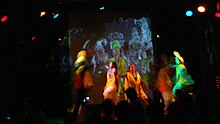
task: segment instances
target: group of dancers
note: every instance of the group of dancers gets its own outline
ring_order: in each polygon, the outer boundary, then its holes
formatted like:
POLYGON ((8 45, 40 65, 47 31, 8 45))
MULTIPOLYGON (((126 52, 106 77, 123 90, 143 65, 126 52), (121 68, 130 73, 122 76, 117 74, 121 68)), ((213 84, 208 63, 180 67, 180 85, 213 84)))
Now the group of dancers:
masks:
MULTIPOLYGON (((134 88, 136 90, 137 96, 141 98, 147 102, 148 98, 145 92, 144 91, 142 86, 145 84, 146 84, 141 78, 140 74, 136 71, 135 66, 134 64, 131 64, 127 73, 123 74, 119 74, 117 71, 117 66, 116 62, 109 61, 109 69, 107 72, 107 79, 106 84, 104 88, 104 92, 103 93, 104 99, 112 99, 116 105, 119 100, 118 97, 118 87, 120 80, 120 78, 124 78, 124 85, 123 90, 125 91, 130 87, 134 88)), ((125 94, 124 98, 127 99, 127 97, 125 93, 124 96, 125 94)))
MULTIPOLYGON (((166 106, 167 106, 172 102, 174 101, 174 97, 176 93, 176 90, 188 91, 195 82, 194 81, 189 74, 185 66, 183 57, 176 51, 173 52, 173 53, 175 57, 175 63, 171 64, 172 63, 168 63, 168 57, 164 55, 161 56, 162 61, 162 65, 163 64, 158 73, 156 83, 156 88, 161 92, 166 106)), ((128 70, 127 73, 123 74, 118 74, 117 70, 117 66, 116 62, 110 62, 109 65, 109 69, 107 73, 107 79, 103 94, 105 100, 107 98, 113 99, 117 104, 117 98, 118 86, 120 79, 120 78, 124 78, 124 84, 123 89, 124 91, 130 87, 134 88, 136 90, 138 97, 142 98, 143 100, 148 101, 148 96, 146 95, 146 91, 144 92, 143 88, 143 84, 146 84, 146 82, 142 80, 140 74, 136 71, 134 63, 130 65, 128 70)), ((126 99, 126 93, 124 98, 126 99)))
MULTIPOLYGON (((175 57, 175 63, 173 64, 169 64, 168 62, 168 58, 165 56, 161 56, 162 60, 162 64, 163 64, 159 71, 157 75, 156 85, 156 89, 160 91, 164 100, 165 108, 169 106, 169 104, 173 102, 175 100, 174 97, 176 93, 177 90, 180 90, 185 91, 195 83, 194 81, 188 73, 184 63, 184 60, 182 56, 176 51, 174 51, 173 54, 175 57)), ((123 87, 123 93, 124 99, 130 100, 126 97, 125 91, 129 88, 134 88, 137 94, 137 97, 142 99, 147 104, 149 99, 143 86, 146 86, 147 82, 143 81, 140 74, 136 71, 135 66, 134 64, 131 64, 127 72, 123 74, 118 73, 117 64, 114 60, 109 62, 108 70, 106 76, 107 80, 103 90, 103 95, 104 99, 112 99, 116 105, 118 101, 119 102, 118 92, 120 80, 120 78, 124 78, 123 87)), ((75 68, 74 83, 73 87, 74 89, 77 93, 77 104, 81 104, 86 95, 87 92, 94 86, 94 82, 91 73, 89 72, 88 63, 86 59, 86 50, 83 50, 78 53, 77 58, 75 62, 75 68)))

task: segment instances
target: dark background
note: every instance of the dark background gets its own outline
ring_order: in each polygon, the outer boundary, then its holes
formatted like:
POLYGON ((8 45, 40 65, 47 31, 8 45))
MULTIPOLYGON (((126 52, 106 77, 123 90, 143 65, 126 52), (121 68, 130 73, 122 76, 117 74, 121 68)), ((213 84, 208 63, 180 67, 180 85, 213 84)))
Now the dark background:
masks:
POLYGON ((23 0, 17 1, 9 1, 3 0, 0 4, 1 15, 8 15, 8 21, 0 24, 0 38, 1 43, 0 47, 1 63, 0 96, 0 114, 11 113, 15 112, 22 107, 23 98, 28 98, 31 105, 37 108, 43 109, 47 115, 60 114, 71 104, 71 91, 69 81, 69 75, 60 74, 60 58, 61 54, 59 38, 63 38, 67 32, 68 26, 68 12, 87 11, 99 11, 100 6, 105 6, 104 12, 109 10, 130 12, 128 11, 137 11, 150 13, 152 20, 153 38, 156 59, 162 52, 170 56, 174 50, 179 51, 185 60, 188 71, 197 82, 196 92, 205 92, 213 98, 217 95, 215 77, 220 75, 219 47, 220 19, 215 17, 214 14, 216 11, 216 1, 210 1, 206 2, 202 1, 193 2, 189 0, 185 1, 167 0, 110 0, 103 1, 91 0, 76 0, 53 1, 55 2, 36 1, 32 2, 23 0), (206 3, 208 10, 202 14, 195 12, 193 17, 185 17, 185 10, 188 8, 196 9, 196 6, 201 3, 206 3), (42 18, 38 17, 41 10, 46 10, 48 15, 42 18), (61 12, 60 16, 56 19, 52 18, 52 12, 61 12), (35 36, 35 40, 30 39, 35 36), (160 38, 155 37, 158 34, 160 38))

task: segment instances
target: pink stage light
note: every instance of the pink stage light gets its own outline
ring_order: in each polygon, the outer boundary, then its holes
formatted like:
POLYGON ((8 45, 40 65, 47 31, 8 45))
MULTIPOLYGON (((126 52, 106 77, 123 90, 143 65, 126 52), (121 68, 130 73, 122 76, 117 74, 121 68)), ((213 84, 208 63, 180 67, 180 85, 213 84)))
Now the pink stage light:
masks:
POLYGON ((36 39, 36 37, 34 35, 32 38, 32 41, 36 39))
POLYGON ((8 16, 4 16, 1 18, 1 22, 6 22, 8 20, 8 16))
POLYGON ((220 12, 216 12, 215 15, 217 18, 220 18, 220 12))

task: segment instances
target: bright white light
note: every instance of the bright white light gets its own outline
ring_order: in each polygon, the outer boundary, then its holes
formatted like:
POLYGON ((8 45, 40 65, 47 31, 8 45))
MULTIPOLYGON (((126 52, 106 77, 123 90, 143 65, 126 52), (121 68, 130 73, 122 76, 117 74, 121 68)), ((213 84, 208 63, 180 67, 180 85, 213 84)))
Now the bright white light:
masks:
POLYGON ((198 9, 199 12, 205 12, 205 7, 203 6, 199 6, 198 9))
POLYGON ((43 11, 40 13, 40 17, 44 16, 46 13, 47 12, 43 11))

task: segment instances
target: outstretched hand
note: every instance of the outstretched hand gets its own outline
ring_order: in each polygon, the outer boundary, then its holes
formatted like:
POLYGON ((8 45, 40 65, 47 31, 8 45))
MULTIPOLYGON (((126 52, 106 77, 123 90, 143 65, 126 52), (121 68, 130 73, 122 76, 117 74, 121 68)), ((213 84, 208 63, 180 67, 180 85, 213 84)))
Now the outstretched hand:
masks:
POLYGON ((176 56, 180 56, 180 54, 176 51, 175 51, 172 53, 176 56))

